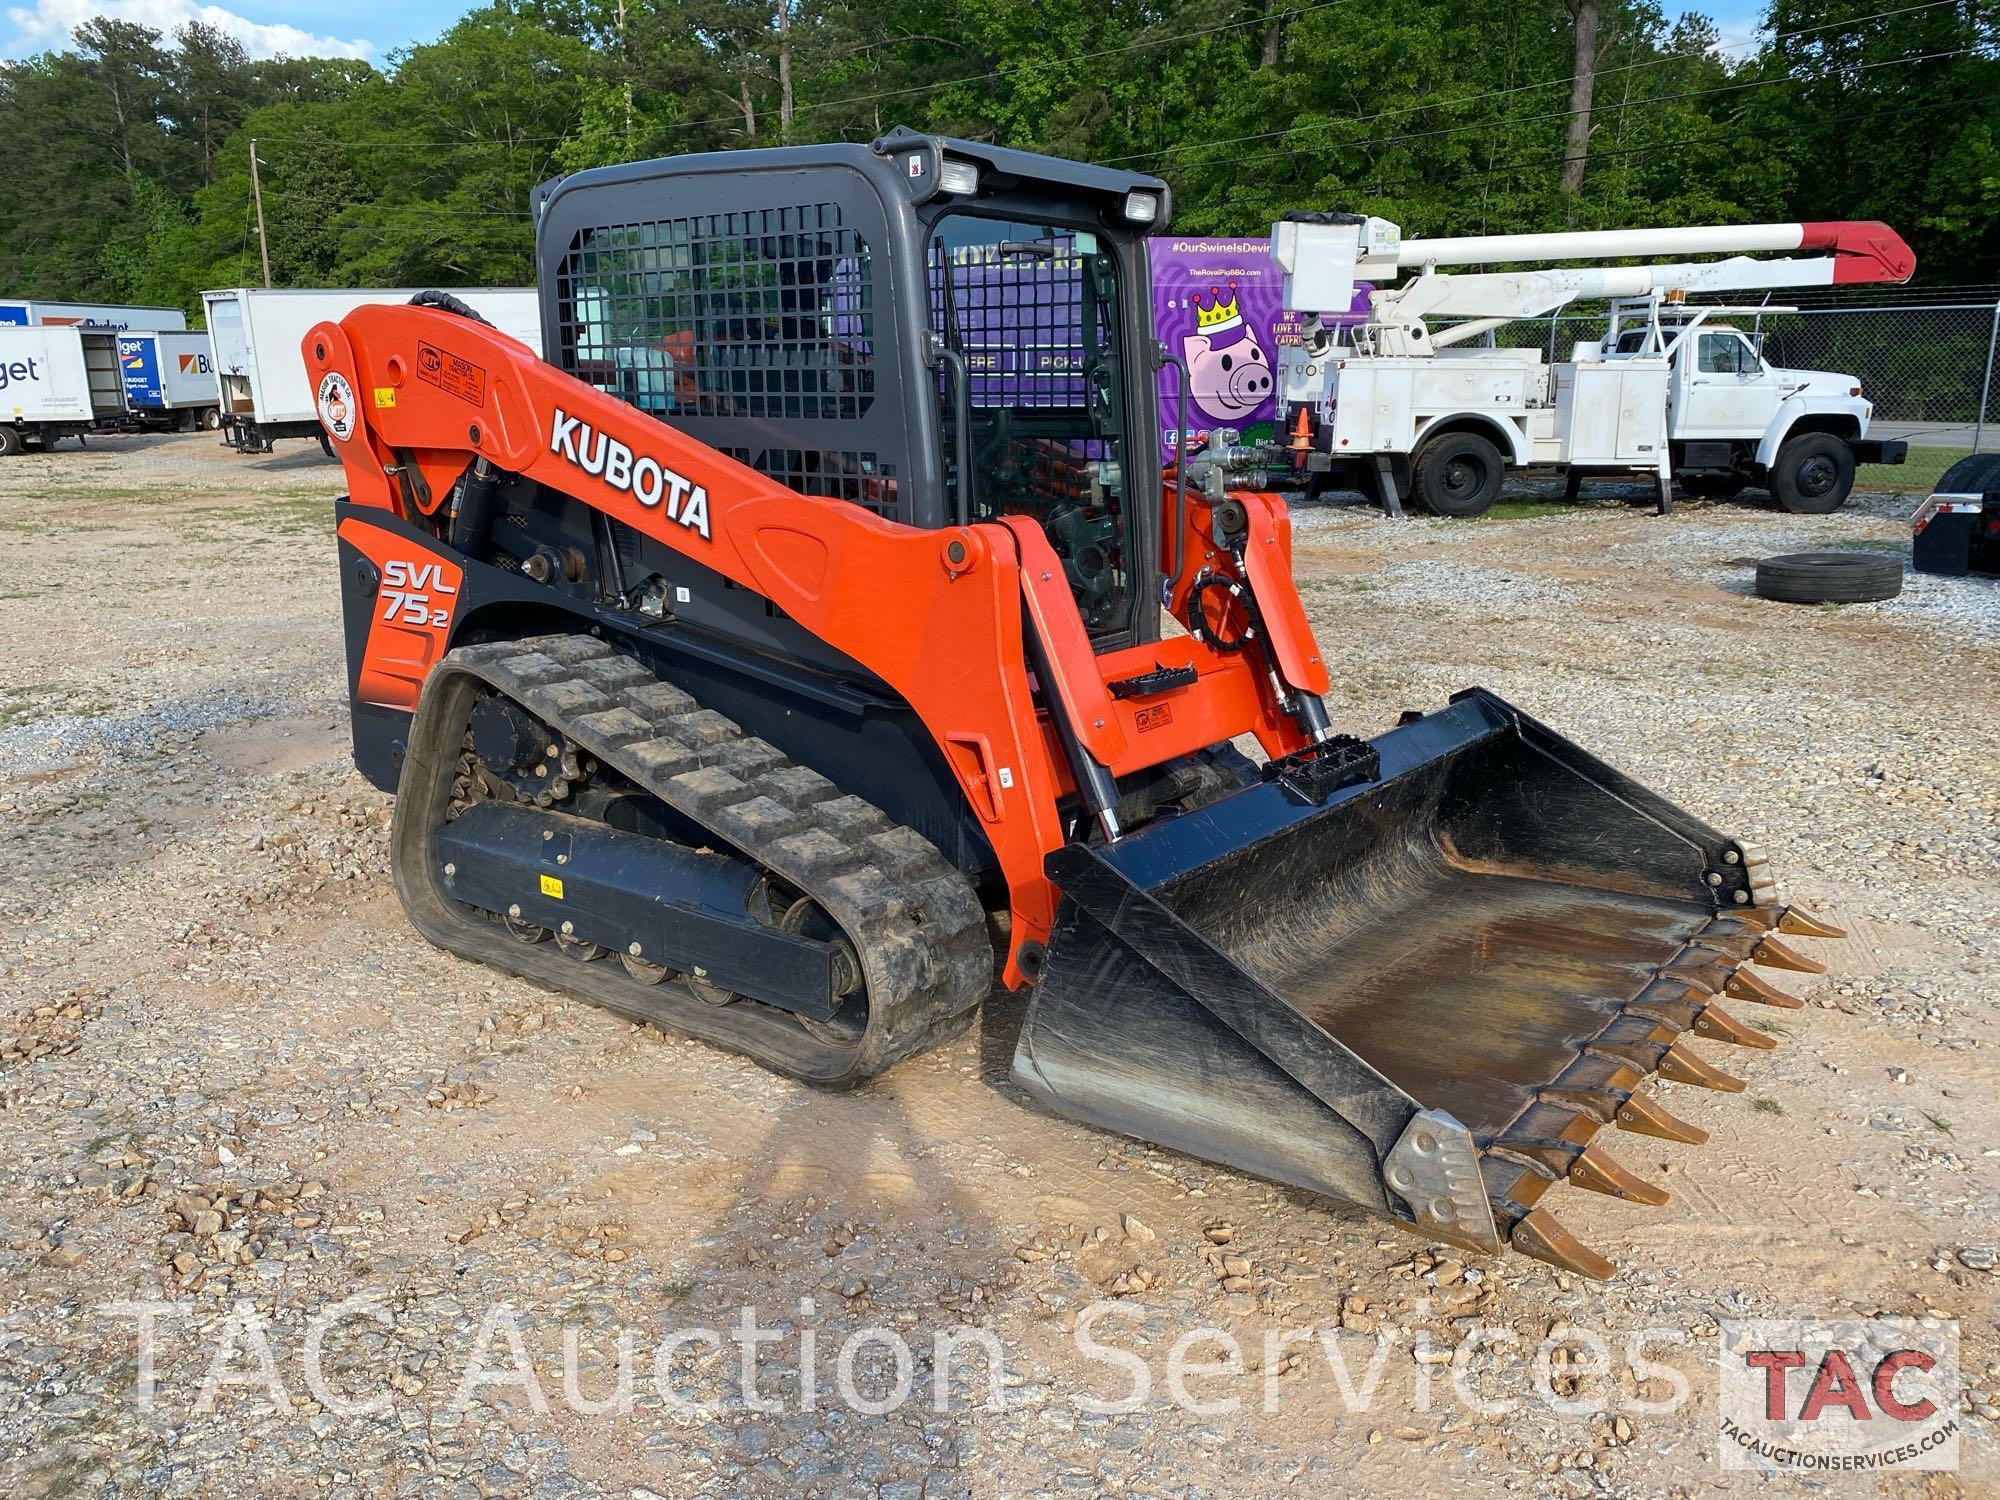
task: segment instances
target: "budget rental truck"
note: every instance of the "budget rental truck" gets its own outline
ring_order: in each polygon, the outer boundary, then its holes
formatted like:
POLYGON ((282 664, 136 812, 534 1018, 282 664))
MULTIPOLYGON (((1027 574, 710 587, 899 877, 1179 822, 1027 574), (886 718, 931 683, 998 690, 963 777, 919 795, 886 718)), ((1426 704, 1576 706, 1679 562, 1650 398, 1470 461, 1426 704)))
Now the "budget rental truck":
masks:
POLYGON ((0 327, 76 326, 112 330, 186 330, 187 316, 180 308, 13 299, 0 299, 0 327))
POLYGON ((12 456, 29 447, 49 447, 59 438, 126 424, 126 408, 115 331, 75 326, 15 326, 0 326, 0 455, 12 456))
POLYGON ((125 332, 117 335, 117 349, 129 424, 146 429, 212 430, 219 425, 217 380, 207 334, 200 331, 125 332))

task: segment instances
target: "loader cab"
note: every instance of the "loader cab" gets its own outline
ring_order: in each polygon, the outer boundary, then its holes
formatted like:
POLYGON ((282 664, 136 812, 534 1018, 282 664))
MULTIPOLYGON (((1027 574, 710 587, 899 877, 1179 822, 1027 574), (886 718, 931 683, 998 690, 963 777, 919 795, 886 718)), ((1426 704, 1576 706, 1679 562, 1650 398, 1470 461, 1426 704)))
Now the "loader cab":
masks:
MULTIPOLYGON (((551 362, 791 488, 862 506, 898 523, 923 528, 1027 514, 1046 530, 1100 650, 1155 638, 1160 479, 1144 237, 1167 221, 1168 188, 1152 177, 899 130, 873 142, 716 153, 589 170, 544 185, 535 198, 544 344, 551 362)), ((811 658, 815 644, 718 579, 697 579, 679 614, 811 658)))

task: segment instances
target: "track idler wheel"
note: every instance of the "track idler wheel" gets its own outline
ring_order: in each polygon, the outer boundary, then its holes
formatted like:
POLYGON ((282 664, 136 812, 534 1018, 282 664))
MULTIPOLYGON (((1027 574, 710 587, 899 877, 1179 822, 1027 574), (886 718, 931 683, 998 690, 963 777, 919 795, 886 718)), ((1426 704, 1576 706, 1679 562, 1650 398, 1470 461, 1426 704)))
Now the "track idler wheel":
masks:
POLYGON ((743 997, 739 994, 698 975, 689 974, 684 981, 695 997, 706 1004, 717 1007, 724 1007, 735 1003, 743 997))
POLYGON ((674 971, 665 965, 651 963, 632 953, 628 952, 619 954, 620 962, 629 976, 647 985, 658 985, 673 975, 674 971))
MULTIPOLYGON (((844 999, 854 997, 863 987, 861 967, 850 940, 818 902, 803 895, 785 905, 776 923, 780 930, 830 944, 835 948, 834 994, 844 999)), ((866 1027, 865 1002, 840 1007, 830 1019, 820 1020, 798 1015, 799 1024, 816 1039, 834 1045, 851 1045, 866 1027)))
POLYGON ((502 923, 509 935, 524 945, 538 944, 551 936, 549 929, 524 920, 519 916, 517 908, 502 916, 502 923))

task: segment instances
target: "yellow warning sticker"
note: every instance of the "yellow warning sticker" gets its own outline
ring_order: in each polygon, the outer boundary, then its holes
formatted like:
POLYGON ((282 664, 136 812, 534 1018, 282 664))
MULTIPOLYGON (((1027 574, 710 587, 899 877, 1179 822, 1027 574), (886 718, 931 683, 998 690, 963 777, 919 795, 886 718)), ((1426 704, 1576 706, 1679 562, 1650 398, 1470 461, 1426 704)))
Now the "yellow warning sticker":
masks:
POLYGON ((539 877, 541 894, 559 900, 564 899, 564 888, 562 880, 558 877, 543 874, 539 877))
POLYGON ((376 408, 394 408, 396 404, 396 390, 392 387, 377 387, 373 389, 374 404, 376 408))

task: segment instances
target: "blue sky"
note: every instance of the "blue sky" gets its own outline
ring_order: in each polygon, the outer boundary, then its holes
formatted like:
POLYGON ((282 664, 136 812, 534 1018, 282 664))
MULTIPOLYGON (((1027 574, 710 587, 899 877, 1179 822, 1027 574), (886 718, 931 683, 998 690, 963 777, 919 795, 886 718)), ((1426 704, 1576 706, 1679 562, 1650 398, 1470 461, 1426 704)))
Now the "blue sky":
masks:
POLYGON ((12 58, 63 45, 74 28, 93 15, 108 15, 139 22, 168 34, 189 19, 200 19, 238 37, 255 56, 316 54, 365 57, 380 64, 394 48, 436 37, 467 5, 432 6, 384 0, 310 0, 306 3, 265 4, 252 0, 12 0, 0 29, 0 56, 12 58))
MULTIPOLYGON (((292 4, 261 4, 251 0, 210 3, 199 0, 19 0, 7 6, 5 26, 0 29, 0 57, 18 57, 63 44, 73 28, 92 15, 109 14, 147 24, 166 33, 196 16, 238 36, 255 55, 314 53, 365 57, 380 64, 395 48, 435 38, 465 6, 436 7, 395 0, 315 0, 292 4)), ((1752 37, 1763 0, 1718 0, 1700 8, 1714 19, 1727 42, 1752 37)))

